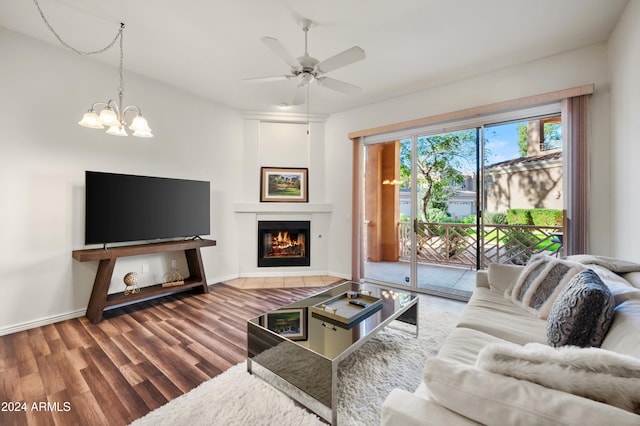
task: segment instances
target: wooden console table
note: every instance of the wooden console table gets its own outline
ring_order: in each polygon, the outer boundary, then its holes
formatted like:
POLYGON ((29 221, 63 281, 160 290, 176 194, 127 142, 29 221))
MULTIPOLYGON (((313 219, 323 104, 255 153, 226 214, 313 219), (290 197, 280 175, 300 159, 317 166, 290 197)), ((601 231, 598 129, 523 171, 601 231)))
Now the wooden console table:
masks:
POLYGON ((100 322, 105 310, 119 306, 138 302, 142 300, 189 290, 193 290, 203 294, 209 292, 200 251, 200 247, 215 246, 217 241, 211 240, 187 240, 137 245, 100 249, 76 250, 72 252, 73 259, 82 262, 99 260, 99 264, 86 314, 93 324, 100 322), (183 285, 172 287, 162 287, 162 283, 141 288, 139 293, 126 295, 122 293, 108 294, 109 287, 117 258, 124 257, 183 250, 185 254, 190 274, 183 285))

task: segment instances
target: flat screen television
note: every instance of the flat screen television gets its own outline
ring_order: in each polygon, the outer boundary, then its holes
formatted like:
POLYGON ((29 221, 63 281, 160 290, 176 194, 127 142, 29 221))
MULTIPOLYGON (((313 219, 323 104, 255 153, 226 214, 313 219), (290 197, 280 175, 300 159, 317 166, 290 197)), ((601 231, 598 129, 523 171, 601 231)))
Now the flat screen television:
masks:
POLYGON ((210 234, 210 182, 202 181, 86 171, 85 176, 85 245, 175 238, 182 237, 187 238, 210 234))

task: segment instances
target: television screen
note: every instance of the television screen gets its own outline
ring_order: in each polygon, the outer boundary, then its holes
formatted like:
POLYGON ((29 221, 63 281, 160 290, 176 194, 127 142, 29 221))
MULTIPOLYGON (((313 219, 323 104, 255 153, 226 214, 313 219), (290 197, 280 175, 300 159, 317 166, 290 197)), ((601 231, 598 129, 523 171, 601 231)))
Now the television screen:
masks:
POLYGON ((85 244, 104 244, 108 243, 208 235, 210 231, 210 182, 201 181, 85 171, 85 244))

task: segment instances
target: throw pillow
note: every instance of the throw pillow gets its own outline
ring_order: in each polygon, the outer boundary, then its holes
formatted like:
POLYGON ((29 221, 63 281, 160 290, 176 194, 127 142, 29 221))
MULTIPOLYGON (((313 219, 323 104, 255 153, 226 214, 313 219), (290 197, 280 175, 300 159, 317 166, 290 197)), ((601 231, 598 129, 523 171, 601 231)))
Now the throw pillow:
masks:
POLYGON ((547 336, 549 345, 555 347, 569 345, 584 347, 592 346, 599 347, 604 339, 612 321, 615 302, 612 293, 593 270, 587 269, 575 275, 563 290, 555 301, 550 311, 547 322, 547 336))
POLYGON ((520 274, 511 293, 511 302, 524 307, 529 313, 545 320, 554 302, 562 290, 576 273, 586 268, 580 264, 547 256, 533 257, 520 274))
POLYGON ((640 360, 633 357, 597 348, 582 348, 571 346, 556 348, 537 343, 530 343, 524 346, 511 343, 494 343, 486 346, 479 352, 476 363, 478 368, 498 374, 535 383, 550 388, 570 393, 618 407, 640 415, 640 360))
POLYGON ((425 364, 424 378, 429 398, 452 411, 485 425, 593 425, 600 424, 631 425, 637 426, 638 416, 627 411, 568 393, 544 387, 535 383, 489 372, 471 365, 432 357, 425 364))

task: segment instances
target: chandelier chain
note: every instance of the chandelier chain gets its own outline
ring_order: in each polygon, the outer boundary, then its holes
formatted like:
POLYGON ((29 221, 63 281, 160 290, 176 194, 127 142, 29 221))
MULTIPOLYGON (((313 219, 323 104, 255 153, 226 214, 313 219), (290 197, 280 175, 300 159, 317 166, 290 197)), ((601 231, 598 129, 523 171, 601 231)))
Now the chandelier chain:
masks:
POLYGON ((33 0, 44 22, 48 28, 60 43, 65 47, 82 56, 86 56, 95 54, 99 54, 103 53, 112 47, 113 47, 117 40, 120 39, 121 55, 121 65, 122 63, 122 37, 124 25, 122 22, 118 31, 111 42, 108 45, 101 49, 93 51, 82 51, 75 48, 62 39, 60 35, 54 29, 45 16, 39 4, 38 0, 33 0))

